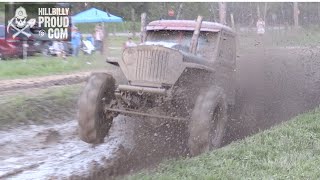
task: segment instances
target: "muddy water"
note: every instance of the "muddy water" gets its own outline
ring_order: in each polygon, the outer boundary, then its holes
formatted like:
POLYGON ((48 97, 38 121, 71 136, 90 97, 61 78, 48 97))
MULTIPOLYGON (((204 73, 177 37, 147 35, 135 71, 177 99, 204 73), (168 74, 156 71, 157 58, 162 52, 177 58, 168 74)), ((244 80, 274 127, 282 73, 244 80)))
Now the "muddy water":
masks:
POLYGON ((76 121, 71 121, 62 124, 47 126, 29 126, 7 132, 0 132, 2 138, 0 142, 1 147, 0 154, 0 179, 4 178, 19 179, 48 179, 53 178, 64 179, 73 175, 77 176, 86 177, 90 176, 91 169, 96 169, 96 167, 104 167, 109 164, 112 168, 112 163, 116 162, 121 153, 121 147, 125 146, 126 148, 130 149, 133 134, 130 128, 125 128, 131 125, 131 121, 126 122, 125 118, 118 118, 112 130, 112 135, 107 139, 108 143, 102 144, 94 147, 79 140, 77 133, 77 125, 76 121))
MULTIPOLYGON (((121 116, 116 118, 109 137, 106 138, 107 143, 95 146, 90 145, 83 142, 78 138, 77 131, 77 124, 75 120, 70 121, 62 124, 41 126, 28 126, 10 131, 4 131, 0 132, 1 139, 0 144, 1 148, 0 153, 0 179, 4 178, 17 179, 100 179, 125 173, 142 168, 149 167, 164 159, 176 157, 186 153, 184 142, 180 140, 185 138, 184 134, 179 132, 177 128, 179 125, 170 123, 165 123, 157 127, 152 131, 152 127, 142 120, 137 120, 127 117, 121 116)), ((180 126, 182 133, 183 126, 180 126)))
MULTIPOLYGON (((0 178, 23 179, 103 179, 107 177, 128 173, 143 168, 149 168, 161 161, 170 158, 184 156, 188 153, 185 144, 185 126, 172 123, 164 123, 157 127, 151 127, 141 119, 119 117, 115 120, 115 124, 112 128, 110 136, 105 139, 106 143, 94 147, 80 141, 77 135, 76 121, 72 120, 66 123, 48 126, 29 126, 0 133, 1 138, 0 143, 0 178)), ((316 49, 270 49, 260 47, 240 52, 237 62, 238 69, 237 74, 237 103, 234 112, 227 129, 225 143, 242 138, 286 120, 298 114, 313 108, 320 104, 320 69, 319 56, 320 52, 316 49)))

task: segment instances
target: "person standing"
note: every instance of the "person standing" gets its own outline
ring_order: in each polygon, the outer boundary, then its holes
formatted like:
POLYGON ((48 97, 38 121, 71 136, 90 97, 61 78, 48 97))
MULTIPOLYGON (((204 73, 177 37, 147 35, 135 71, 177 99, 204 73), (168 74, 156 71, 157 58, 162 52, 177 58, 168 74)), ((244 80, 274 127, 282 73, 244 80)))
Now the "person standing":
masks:
POLYGON ((256 24, 257 30, 257 34, 259 35, 263 35, 265 32, 265 23, 262 18, 259 18, 256 24))
POLYGON ((65 50, 63 41, 53 41, 52 47, 53 51, 53 54, 54 52, 57 56, 58 57, 63 57, 61 58, 66 59, 65 50))
POLYGON ((72 30, 71 38, 72 50, 72 56, 78 56, 79 54, 79 52, 81 44, 81 36, 80 32, 79 32, 77 27, 73 27, 72 30))
POLYGON ((100 51, 101 55, 103 52, 103 47, 104 49, 103 45, 104 35, 103 29, 101 25, 102 24, 100 24, 96 26, 95 31, 95 44, 94 42, 96 49, 96 50, 100 51))
POLYGON ((128 39, 124 44, 124 49, 131 47, 136 47, 137 45, 134 41, 133 43, 132 37, 128 37, 128 39))

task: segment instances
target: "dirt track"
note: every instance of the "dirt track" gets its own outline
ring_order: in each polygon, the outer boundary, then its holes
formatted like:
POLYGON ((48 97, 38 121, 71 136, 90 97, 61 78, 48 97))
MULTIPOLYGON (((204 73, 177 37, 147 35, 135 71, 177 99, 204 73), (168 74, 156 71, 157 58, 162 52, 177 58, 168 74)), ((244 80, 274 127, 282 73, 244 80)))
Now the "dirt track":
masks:
POLYGON ((54 75, 42 77, 29 78, 23 79, 5 80, 1 80, 0 83, 0 92, 6 91, 10 91, 22 89, 37 88, 43 88, 47 87, 56 86, 75 84, 85 81, 90 74, 90 72, 80 72, 82 73, 77 73, 65 75, 54 75))
MULTIPOLYGON (((1 140, 0 161, 4 163, 0 168, 0 178, 9 177, 13 179, 45 179, 54 178, 88 179, 92 178, 99 179, 105 179, 105 177, 127 173, 137 169, 148 167, 170 157, 184 156, 188 153, 184 142, 180 137, 185 137, 183 124, 178 132, 175 124, 164 124, 160 127, 152 129, 140 120, 136 120, 129 118, 119 117, 115 121, 110 137, 105 139, 107 143, 94 147, 79 141, 76 130, 76 121, 72 120, 68 123, 48 126, 36 126, 26 127, 8 132, 0 132, 1 140)), ((237 76, 238 80, 238 91, 236 111, 230 121, 225 139, 225 143, 238 139, 256 132, 260 129, 267 128, 282 121, 286 120, 295 115, 315 107, 320 103, 320 64, 318 60, 320 53, 318 49, 268 49, 262 46, 239 53, 237 76)))

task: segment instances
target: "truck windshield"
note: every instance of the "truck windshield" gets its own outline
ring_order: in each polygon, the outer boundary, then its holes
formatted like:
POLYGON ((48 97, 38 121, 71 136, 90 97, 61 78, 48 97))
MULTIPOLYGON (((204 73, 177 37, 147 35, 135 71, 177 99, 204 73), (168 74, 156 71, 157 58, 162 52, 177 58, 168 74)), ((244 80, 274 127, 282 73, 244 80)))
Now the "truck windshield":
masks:
MULTIPOLYGON (((182 51, 188 52, 193 34, 193 31, 175 31, 163 30, 161 31, 148 31, 147 34, 147 43, 150 44, 154 43, 166 46, 166 45, 172 48, 178 49, 182 51)), ((201 32, 201 33, 198 40, 197 54, 205 56, 205 51, 207 51, 209 47, 210 49, 214 48, 216 39, 216 34, 218 33, 208 32, 201 32)))

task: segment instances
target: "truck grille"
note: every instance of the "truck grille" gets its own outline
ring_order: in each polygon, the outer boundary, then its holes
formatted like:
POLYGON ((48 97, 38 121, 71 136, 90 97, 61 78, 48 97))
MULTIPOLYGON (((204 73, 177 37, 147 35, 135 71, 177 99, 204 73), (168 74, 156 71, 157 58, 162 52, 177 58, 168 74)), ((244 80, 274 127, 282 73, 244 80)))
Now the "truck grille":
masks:
POLYGON ((158 50, 153 50, 147 49, 149 50, 143 49, 139 49, 137 52, 136 71, 135 75, 137 80, 142 81, 150 81, 158 83, 160 83, 165 80, 167 72, 169 58, 169 54, 167 51, 156 49, 158 50))

